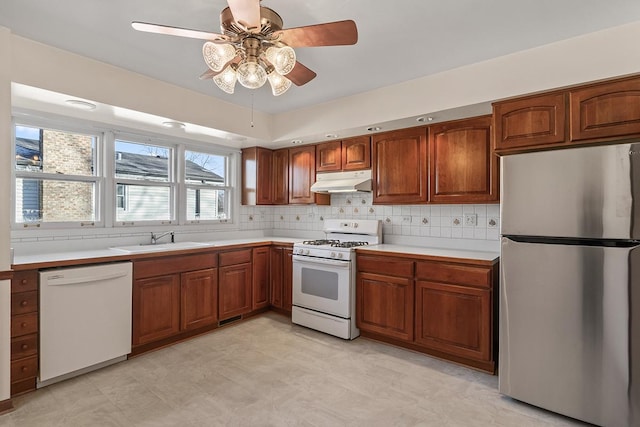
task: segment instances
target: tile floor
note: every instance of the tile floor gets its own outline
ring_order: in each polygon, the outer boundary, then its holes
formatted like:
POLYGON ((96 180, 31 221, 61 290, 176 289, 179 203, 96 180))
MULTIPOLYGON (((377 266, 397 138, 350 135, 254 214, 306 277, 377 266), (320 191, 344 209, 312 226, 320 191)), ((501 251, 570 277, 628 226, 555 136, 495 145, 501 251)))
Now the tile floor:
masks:
POLYGON ((497 390, 497 377, 431 358, 427 356, 361 338, 350 342, 290 324, 287 318, 272 312, 197 338, 51 386, 14 399, 15 411, 0 417, 0 426, 22 427, 43 426, 396 426, 575 426, 584 424, 502 397, 497 390))

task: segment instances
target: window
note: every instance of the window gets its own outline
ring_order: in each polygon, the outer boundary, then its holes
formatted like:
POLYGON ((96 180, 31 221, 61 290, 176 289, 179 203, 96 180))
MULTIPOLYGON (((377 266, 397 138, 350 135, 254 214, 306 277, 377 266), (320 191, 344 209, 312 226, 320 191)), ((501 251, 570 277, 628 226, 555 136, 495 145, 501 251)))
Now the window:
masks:
POLYGON ((230 206, 230 196, 231 192, 229 166, 229 156, 186 150, 185 155, 184 170, 186 190, 186 221, 193 222, 218 220, 226 220, 231 217, 230 206))
POLYGON ((173 152, 172 148, 115 139, 115 186, 116 222, 122 224, 133 223, 143 221, 172 221, 174 217, 173 201, 175 185, 172 172, 173 152))
POLYGON ((15 223, 25 227, 54 223, 65 223, 87 225, 94 225, 99 219, 97 207, 99 181, 96 169, 99 138, 95 135, 71 132, 17 124, 15 128, 15 223))

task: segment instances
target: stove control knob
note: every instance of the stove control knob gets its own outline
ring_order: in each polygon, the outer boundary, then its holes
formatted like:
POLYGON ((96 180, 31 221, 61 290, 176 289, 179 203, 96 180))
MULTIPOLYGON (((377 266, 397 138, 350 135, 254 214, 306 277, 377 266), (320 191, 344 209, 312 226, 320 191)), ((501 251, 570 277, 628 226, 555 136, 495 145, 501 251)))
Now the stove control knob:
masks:
POLYGON ((304 251, 305 256, 306 255, 309 255, 310 251, 308 249, 304 251))
POLYGON ((334 258, 336 257, 336 253, 335 252, 331 252, 330 255, 333 259, 334 258))
POLYGON ((338 253, 338 258, 343 258, 343 253, 338 253))

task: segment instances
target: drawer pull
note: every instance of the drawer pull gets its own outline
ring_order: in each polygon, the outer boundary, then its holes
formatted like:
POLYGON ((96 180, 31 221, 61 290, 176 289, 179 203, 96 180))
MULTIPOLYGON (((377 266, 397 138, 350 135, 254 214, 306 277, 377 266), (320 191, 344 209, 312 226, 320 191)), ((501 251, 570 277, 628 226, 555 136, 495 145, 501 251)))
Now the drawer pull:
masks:
POLYGON ((22 322, 21 324, 21 328, 23 328, 27 327, 27 323, 26 322, 22 322))
POLYGON ((26 300, 22 300, 24 301, 21 301, 20 305, 23 307, 27 306, 28 305, 28 301, 26 300))
POLYGON ((26 285, 28 281, 26 280, 28 279, 22 279, 21 282, 22 285, 26 285))
POLYGON ((22 343, 21 349, 23 350, 27 350, 29 347, 29 345, 25 343, 23 345, 22 343))
POLYGON ((26 372, 28 368, 26 366, 22 366, 21 369, 22 372, 26 372))

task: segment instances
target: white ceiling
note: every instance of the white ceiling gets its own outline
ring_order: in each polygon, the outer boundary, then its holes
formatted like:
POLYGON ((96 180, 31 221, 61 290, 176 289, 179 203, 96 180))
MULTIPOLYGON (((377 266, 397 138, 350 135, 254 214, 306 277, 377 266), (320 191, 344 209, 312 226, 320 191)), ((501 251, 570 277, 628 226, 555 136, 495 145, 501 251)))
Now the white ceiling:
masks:
POLYGON ((282 16, 285 28, 349 19, 356 21, 360 39, 355 46, 300 48, 296 50, 299 61, 319 74, 302 88, 294 86, 281 97, 273 97, 267 85, 254 91, 238 86, 234 95, 223 93, 210 81, 202 81, 197 78, 206 68, 201 55, 202 41, 138 32, 131 28, 131 21, 136 20, 215 32, 219 32, 219 13, 226 5, 226 0, 0 0, 0 25, 8 28, 15 34, 89 57, 243 106, 269 113, 279 113, 394 84, 579 35, 640 20, 640 0, 403 0, 336 0, 308 1, 264 0, 263 5, 272 8, 282 16))

